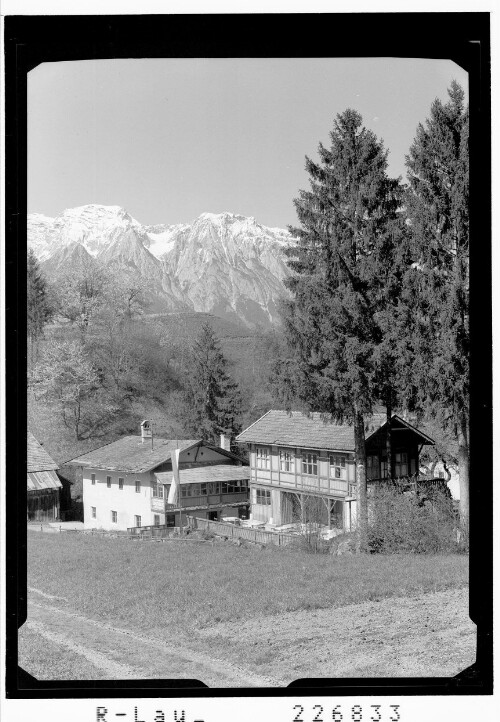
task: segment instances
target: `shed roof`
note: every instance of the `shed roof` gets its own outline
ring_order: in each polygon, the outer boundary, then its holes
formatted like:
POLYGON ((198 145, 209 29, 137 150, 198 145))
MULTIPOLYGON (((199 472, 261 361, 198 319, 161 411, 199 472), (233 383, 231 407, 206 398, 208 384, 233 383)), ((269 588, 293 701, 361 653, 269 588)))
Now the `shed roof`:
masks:
MULTIPOLYGON (((323 449, 334 451, 355 451, 354 426, 347 424, 339 424, 325 419, 321 413, 315 412, 308 415, 298 411, 287 412, 282 410, 270 410, 245 430, 236 438, 236 442, 245 443, 251 442, 304 448, 323 449)), ((365 433, 367 439, 386 424, 386 413, 374 413, 367 421, 365 425, 365 433)), ((422 437, 421 443, 433 443, 429 437, 423 435, 399 417, 393 415, 397 420, 422 437)))
MULTIPOLYGON (((246 480, 250 479, 250 470, 248 466, 237 466, 224 464, 226 465, 213 465, 190 468, 183 468, 179 470, 179 479, 181 484, 213 482, 220 481, 231 481, 243 479, 246 480)), ((169 484, 172 482, 173 472, 160 472, 155 474, 158 481, 163 484, 169 484)))
POLYGON ((139 473, 148 471, 170 459, 172 451, 178 448, 182 451, 201 443, 201 440, 174 440, 158 438, 154 438, 153 450, 149 439, 142 443, 142 436, 127 436, 116 441, 84 454, 66 463, 76 464, 93 468, 132 473, 139 473))
POLYGON ((58 469, 58 465, 36 439, 32 433, 28 431, 27 438, 27 468, 28 472, 33 472, 53 470, 58 469))
POLYGON ((55 471, 51 470, 45 470, 47 471, 28 472, 27 477, 27 492, 48 489, 53 489, 62 488, 62 484, 59 479, 55 471))

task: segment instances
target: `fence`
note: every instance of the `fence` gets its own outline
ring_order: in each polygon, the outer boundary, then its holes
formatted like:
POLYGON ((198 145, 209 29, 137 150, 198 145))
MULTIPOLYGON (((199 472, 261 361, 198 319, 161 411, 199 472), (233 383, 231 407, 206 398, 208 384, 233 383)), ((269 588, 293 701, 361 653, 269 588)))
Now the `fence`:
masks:
POLYGON ((213 521, 196 517, 188 516, 188 524, 191 529, 198 529, 212 532, 217 535, 236 539, 236 538, 262 544, 274 544, 279 546, 283 546, 297 539, 296 535, 272 532, 236 526, 228 523, 213 521))

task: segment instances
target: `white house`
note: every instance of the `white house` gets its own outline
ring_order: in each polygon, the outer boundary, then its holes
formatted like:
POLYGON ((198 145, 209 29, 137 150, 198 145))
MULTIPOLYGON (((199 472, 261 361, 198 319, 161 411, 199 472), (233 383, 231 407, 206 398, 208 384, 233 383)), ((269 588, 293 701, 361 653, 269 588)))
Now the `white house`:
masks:
POLYGON ((214 519, 239 512, 240 507, 248 510, 248 467, 242 470, 243 461, 227 449, 211 445, 199 440, 173 440, 151 437, 144 428, 143 421, 141 436, 127 436, 117 441, 86 453, 68 463, 83 466, 83 499, 85 528, 113 530, 124 530, 133 527, 167 524, 173 526, 180 524, 180 514, 191 513, 192 501, 196 501, 195 508, 197 516, 214 519), (179 471, 181 491, 179 502, 170 506, 167 501, 172 475, 172 452, 179 448, 179 471), (238 492, 229 499, 223 492, 229 485, 238 492), (211 486, 207 488, 205 476, 209 479, 211 486), (232 474, 228 467, 235 469, 232 474), (193 498, 193 489, 197 494, 193 498))
MULTIPOLYGON (((287 524, 298 519, 303 512, 306 502, 316 519, 327 525, 348 530, 354 526, 356 507, 355 446, 353 425, 329 423, 318 412, 308 415, 295 411, 289 412, 272 409, 237 436, 236 441, 248 446, 250 457, 250 498, 252 519, 277 525, 287 524)), ((421 445, 434 444, 432 439, 395 414, 391 417, 392 464, 388 466, 386 444, 388 423, 385 414, 375 414, 367 421, 365 432, 367 459, 367 481, 369 485, 390 478, 404 478, 417 475, 421 445)))

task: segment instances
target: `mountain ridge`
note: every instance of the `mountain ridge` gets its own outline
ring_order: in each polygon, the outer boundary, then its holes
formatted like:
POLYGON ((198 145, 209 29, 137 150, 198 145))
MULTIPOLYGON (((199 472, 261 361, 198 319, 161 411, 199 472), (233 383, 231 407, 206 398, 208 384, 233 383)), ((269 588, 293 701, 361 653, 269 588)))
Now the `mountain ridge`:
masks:
POLYGON ((240 322, 251 328, 270 327, 279 321, 278 300, 287 294, 283 281, 289 274, 283 249, 295 241, 286 229, 264 227, 253 218, 227 212, 217 214, 204 212, 190 224, 164 224, 142 225, 120 206, 91 204, 66 210, 54 218, 37 213, 28 215, 28 246, 32 248, 49 280, 55 281, 78 262, 95 262, 123 269, 147 283, 153 312, 188 310, 210 313, 240 322))

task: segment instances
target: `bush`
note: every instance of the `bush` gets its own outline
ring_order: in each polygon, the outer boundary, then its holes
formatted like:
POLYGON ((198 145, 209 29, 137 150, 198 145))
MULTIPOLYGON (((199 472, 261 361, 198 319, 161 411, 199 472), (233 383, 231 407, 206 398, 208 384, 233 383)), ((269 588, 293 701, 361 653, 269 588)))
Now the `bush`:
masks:
POLYGON ((427 553, 456 552, 460 551, 457 539, 457 519, 452 500, 448 489, 430 488, 423 486, 405 490, 399 485, 377 485, 369 499, 369 522, 368 535, 370 551, 382 553, 427 553))

